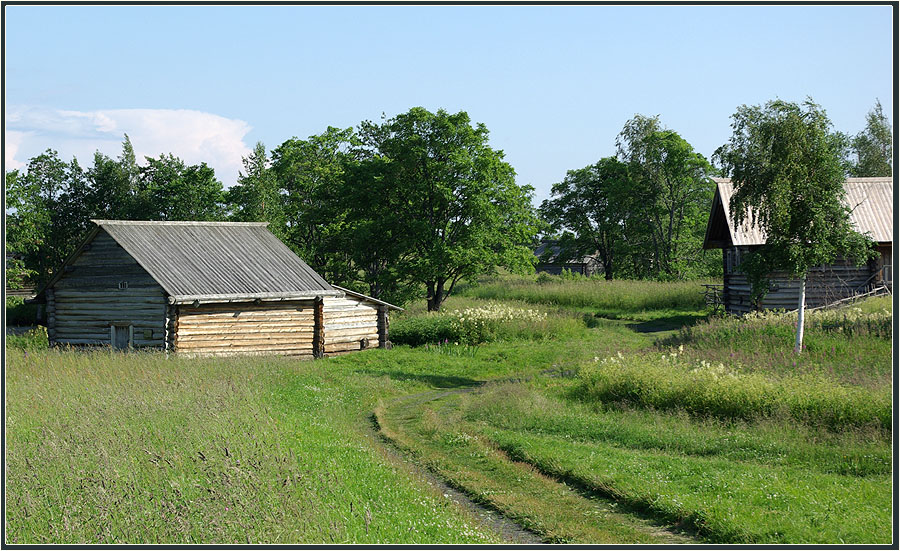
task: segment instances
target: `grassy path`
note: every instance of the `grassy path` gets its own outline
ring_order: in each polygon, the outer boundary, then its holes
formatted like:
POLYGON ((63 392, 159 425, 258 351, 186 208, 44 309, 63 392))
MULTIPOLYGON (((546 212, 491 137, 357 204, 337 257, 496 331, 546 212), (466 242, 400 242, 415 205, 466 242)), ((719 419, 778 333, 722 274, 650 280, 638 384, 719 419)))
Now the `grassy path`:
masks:
POLYGON ((376 418, 383 434, 398 447, 441 476, 452 486, 460 489, 474 501, 501 513, 532 532, 540 535, 542 541, 551 543, 689 543, 690 538, 621 508, 617 502, 590 492, 581 491, 537 470, 528 464, 513 460, 493 444, 467 429, 466 423, 458 417, 452 399, 462 394, 477 392, 477 386, 465 388, 433 391, 400 397, 376 408, 376 418))

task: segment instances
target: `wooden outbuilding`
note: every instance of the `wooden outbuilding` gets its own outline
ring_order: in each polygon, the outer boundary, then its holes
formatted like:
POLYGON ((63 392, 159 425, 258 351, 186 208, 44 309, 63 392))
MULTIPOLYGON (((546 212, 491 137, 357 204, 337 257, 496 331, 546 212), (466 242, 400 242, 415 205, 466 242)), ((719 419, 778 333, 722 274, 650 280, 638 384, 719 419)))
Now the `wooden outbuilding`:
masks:
MULTIPOLYGON (((859 267, 843 258, 829 265, 817 267, 807 275, 806 304, 811 307, 823 306, 844 298, 881 288, 892 289, 893 178, 850 178, 844 183, 845 201, 851 211, 850 219, 857 231, 867 235, 876 243, 877 255, 875 259, 859 267)), ((737 228, 733 222, 729 207, 734 188, 730 179, 715 178, 717 186, 708 223, 703 249, 721 248, 723 252, 723 270, 724 274, 721 296, 726 312, 740 314, 755 310, 778 308, 788 310, 796 309, 799 292, 799 281, 779 273, 771 274, 769 292, 758 303, 752 301, 749 279, 738 269, 745 256, 765 243, 765 233, 747 221, 737 228)))
POLYGON ((266 223, 194 222, 163 222, 96 220, 94 229, 35 298, 46 305, 46 320, 50 345, 104 345, 120 349, 155 349, 192 356, 262 354, 320 357, 377 347, 389 347, 389 311, 401 308, 367 296, 330 285, 269 231, 266 223))
POLYGON ((536 273, 543 272, 559 276, 565 270, 587 276, 591 276, 603 271, 603 264, 596 255, 587 255, 568 260, 562 260, 565 254, 558 240, 544 240, 534 249, 534 253, 538 260, 536 267, 536 273))

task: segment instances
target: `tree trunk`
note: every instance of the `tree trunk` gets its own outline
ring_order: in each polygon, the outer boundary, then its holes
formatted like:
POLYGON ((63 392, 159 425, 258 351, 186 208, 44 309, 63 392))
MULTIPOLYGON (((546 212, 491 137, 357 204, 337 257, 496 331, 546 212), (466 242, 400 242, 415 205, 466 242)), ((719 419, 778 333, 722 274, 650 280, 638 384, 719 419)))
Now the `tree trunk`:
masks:
POLYGON ((427 307, 427 311, 432 312, 439 311, 444 298, 444 280, 438 280, 434 286, 429 285, 429 292, 433 288, 433 292, 430 292, 430 296, 428 298, 427 307))
POLYGON ((804 274, 800 284, 798 307, 798 317, 794 353, 799 355, 802 351, 802 346, 804 327, 805 297, 806 275, 804 274))

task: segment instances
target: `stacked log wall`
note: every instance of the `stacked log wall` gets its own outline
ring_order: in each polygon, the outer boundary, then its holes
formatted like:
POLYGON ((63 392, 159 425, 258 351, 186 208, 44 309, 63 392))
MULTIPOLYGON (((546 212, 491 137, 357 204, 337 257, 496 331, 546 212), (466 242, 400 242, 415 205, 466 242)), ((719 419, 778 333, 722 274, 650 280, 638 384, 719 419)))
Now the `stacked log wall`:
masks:
POLYGON ((177 310, 177 319, 173 325, 172 349, 180 355, 199 356, 266 355, 284 355, 313 358, 314 302, 310 300, 281 302, 206 304, 195 307, 191 305, 178 305, 177 310))
MULTIPOLYGON (((738 263, 734 262, 734 251, 726 251, 723 299, 727 313, 742 314, 761 309, 797 310, 798 304, 800 281, 789 277, 782 273, 775 273, 769 276, 769 291, 758 305, 753 304, 751 297, 751 287, 748 277, 738 270, 738 263)), ((850 262, 842 259, 830 265, 812 269, 808 275, 806 285, 806 307, 818 307, 866 291, 873 275, 872 267, 868 265, 857 266, 850 262)), ((741 253, 747 254, 746 247, 741 253)))
POLYGON ((110 325, 133 326, 133 348, 163 348, 165 340, 165 320, 166 298, 162 288, 135 260, 104 231, 100 232, 65 270, 61 278, 47 291, 48 333, 51 345, 111 345, 110 325))
POLYGON ((325 297, 323 306, 324 324, 324 352, 326 356, 336 355, 368 348, 379 348, 378 306, 360 299, 348 296, 343 298, 325 297))

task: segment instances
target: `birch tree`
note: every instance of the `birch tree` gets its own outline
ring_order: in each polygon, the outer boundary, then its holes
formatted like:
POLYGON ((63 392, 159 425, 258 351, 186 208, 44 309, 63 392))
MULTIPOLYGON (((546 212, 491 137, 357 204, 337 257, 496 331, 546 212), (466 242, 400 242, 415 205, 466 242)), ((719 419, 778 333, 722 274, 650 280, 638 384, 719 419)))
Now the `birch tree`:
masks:
POLYGON ((844 202, 844 175, 841 153, 841 136, 834 131, 824 110, 809 98, 801 105, 780 100, 770 101, 764 106, 740 106, 732 117, 733 133, 728 143, 718 149, 714 157, 721 162, 724 173, 732 179, 734 191, 729 207, 736 227, 749 220, 766 234, 766 243, 757 250, 750 253, 740 266, 750 279, 754 298, 760 299, 768 290, 768 275, 779 270, 799 280, 798 317, 794 353, 802 352, 806 279, 811 267, 832 263, 839 255, 862 262, 871 250, 868 239, 854 231, 849 218, 850 211, 844 202))

